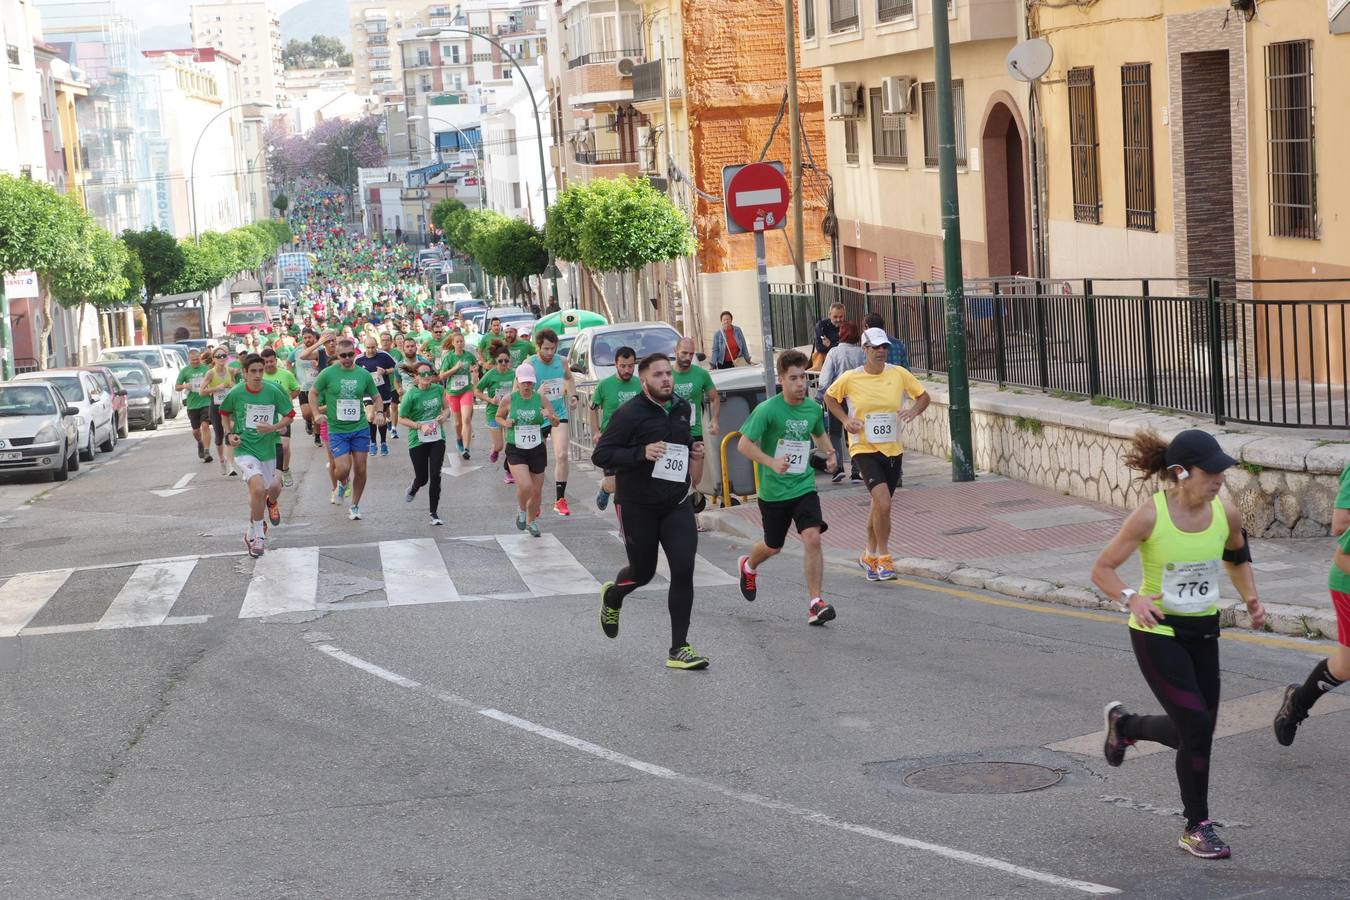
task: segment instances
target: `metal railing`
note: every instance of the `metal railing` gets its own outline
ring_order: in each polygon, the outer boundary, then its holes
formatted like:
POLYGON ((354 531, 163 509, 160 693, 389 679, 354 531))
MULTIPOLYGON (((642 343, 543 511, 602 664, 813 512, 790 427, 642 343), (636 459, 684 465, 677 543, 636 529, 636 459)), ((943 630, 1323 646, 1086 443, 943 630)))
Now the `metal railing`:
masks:
POLYGON ((582 164, 592 165, 632 164, 638 162, 637 150, 605 150, 601 151, 585 150, 578 150, 573 153, 575 161, 582 164))
POLYGON ((637 65, 633 74, 633 102, 662 99, 667 92, 672 99, 682 97, 682 80, 679 73, 679 58, 659 59, 637 65))
MULTIPOLYGON (((964 323, 970 379, 1085 398, 1102 405, 1133 405, 1211 417, 1216 421, 1292 427, 1350 429, 1350 280, 1131 279, 1044 280, 1003 278, 967 280, 965 287, 964 323)), ((848 320, 860 323, 868 312, 880 313, 889 334, 907 345, 912 370, 929 374, 947 373, 947 326, 943 285, 937 282, 881 283, 829 275, 812 285, 770 285, 770 313, 775 348, 810 345, 816 324, 835 300, 844 304, 848 320)))
POLYGON ((577 56, 567 61, 567 68, 572 69, 587 65, 614 62, 621 58, 628 57, 640 62, 644 56, 644 51, 639 48, 637 49, 595 51, 577 56))

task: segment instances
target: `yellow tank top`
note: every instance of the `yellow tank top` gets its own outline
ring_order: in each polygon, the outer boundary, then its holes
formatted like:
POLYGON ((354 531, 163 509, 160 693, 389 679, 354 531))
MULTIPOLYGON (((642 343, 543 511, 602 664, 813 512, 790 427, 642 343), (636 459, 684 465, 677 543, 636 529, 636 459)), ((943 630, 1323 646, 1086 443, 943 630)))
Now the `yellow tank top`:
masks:
MULTIPOLYGON (((1178 529, 1170 517, 1165 491, 1158 491, 1153 497, 1156 513, 1155 525, 1148 538, 1139 546, 1144 580, 1139 592, 1146 595, 1164 595, 1155 604, 1168 616, 1203 616, 1215 614, 1218 610, 1220 578, 1224 576, 1221 559, 1229 534, 1228 520, 1221 501, 1216 497, 1211 504, 1211 522, 1202 532, 1189 532, 1178 529)), ((1146 629, 1131 615, 1129 623, 1131 628, 1165 636, 1174 636, 1174 630, 1165 624, 1146 629)))

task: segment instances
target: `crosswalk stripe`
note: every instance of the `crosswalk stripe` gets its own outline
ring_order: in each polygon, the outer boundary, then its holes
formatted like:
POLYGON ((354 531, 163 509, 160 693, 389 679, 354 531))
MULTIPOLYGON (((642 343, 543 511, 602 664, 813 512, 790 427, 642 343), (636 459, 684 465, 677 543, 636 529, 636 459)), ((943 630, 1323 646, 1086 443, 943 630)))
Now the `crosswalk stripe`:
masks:
POLYGON ((150 563, 139 565, 95 627, 99 630, 160 625, 168 615, 196 565, 196 559, 163 563, 150 563))
POLYGON ((65 583, 72 573, 72 568, 46 572, 22 574, 11 577, 0 589, 0 637, 11 637, 23 630, 49 600, 65 583))
POLYGON ((284 548, 269 551, 256 562, 243 604, 238 618, 256 618, 288 612, 310 611, 317 608, 319 547, 305 548, 284 548))
POLYGON ((461 597, 450 577, 436 542, 430 538, 380 542, 380 550, 387 601, 390 606, 460 601, 461 597))
POLYGON ((523 533, 518 535, 498 535, 497 540, 526 586, 536 595, 551 596, 581 594, 600 590, 600 585, 554 534, 543 534, 539 539, 523 533))
MULTIPOLYGON (((715 587, 734 584, 738 584, 738 579, 726 573, 700 554, 695 555, 694 587, 715 587)), ((660 551, 657 558, 657 574, 666 581, 670 581, 670 573, 668 561, 664 553, 660 551)), ((622 543, 623 539, 622 533, 613 529, 610 534, 622 543)))

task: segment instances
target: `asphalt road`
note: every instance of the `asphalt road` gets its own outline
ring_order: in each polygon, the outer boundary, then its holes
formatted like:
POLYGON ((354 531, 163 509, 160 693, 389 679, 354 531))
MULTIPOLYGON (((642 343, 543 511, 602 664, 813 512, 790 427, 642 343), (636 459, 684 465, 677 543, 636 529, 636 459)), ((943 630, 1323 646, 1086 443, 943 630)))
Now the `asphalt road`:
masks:
POLYGON ((1175 848, 1180 822, 1171 753, 1141 755, 1122 766, 1048 746, 1099 730, 1104 701, 1156 711, 1129 651, 1123 621, 1110 615, 1022 604, 938 584, 870 584, 846 567, 827 570, 827 593, 840 618, 823 629, 806 627, 799 560, 784 555, 762 569, 759 602, 746 604, 729 577, 742 546, 705 534, 691 640, 713 663, 706 673, 665 670, 668 625, 660 583, 627 603, 617 642, 599 633, 594 585, 623 564, 613 516, 593 510, 594 473, 574 471, 570 520, 546 514, 544 538, 532 544, 513 528, 514 499, 482 452, 446 484, 442 529, 428 527, 422 497, 410 507, 401 498, 411 472, 402 440, 373 462, 361 523, 330 505, 321 451, 298 440, 295 490, 283 494, 284 523, 257 564, 243 554, 244 489, 197 460, 181 419, 154 436, 136 438, 62 486, 0 483, 0 897, 756 898, 1067 897, 1113 891, 1144 897, 1350 897, 1345 817, 1340 809, 1350 714, 1341 710, 1310 720, 1292 749, 1278 748, 1267 727, 1275 689, 1306 674, 1320 647, 1272 637, 1224 641, 1224 701, 1250 714, 1216 743, 1211 806, 1235 857, 1203 863, 1175 848), (950 763, 975 763, 959 794, 910 785, 950 763), (1043 789, 1008 794, 1010 771, 1058 781, 1043 789))

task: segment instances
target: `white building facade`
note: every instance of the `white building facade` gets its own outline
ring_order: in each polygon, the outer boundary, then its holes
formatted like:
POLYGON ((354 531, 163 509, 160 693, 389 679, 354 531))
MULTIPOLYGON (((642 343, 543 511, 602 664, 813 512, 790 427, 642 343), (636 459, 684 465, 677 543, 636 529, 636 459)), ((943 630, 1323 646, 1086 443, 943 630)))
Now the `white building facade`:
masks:
POLYGON ((273 104, 279 110, 285 105, 283 49, 279 18, 271 0, 229 0, 218 3, 194 3, 190 9, 192 41, 193 47, 208 47, 224 51, 239 60, 241 72, 241 99, 248 102, 273 104))

